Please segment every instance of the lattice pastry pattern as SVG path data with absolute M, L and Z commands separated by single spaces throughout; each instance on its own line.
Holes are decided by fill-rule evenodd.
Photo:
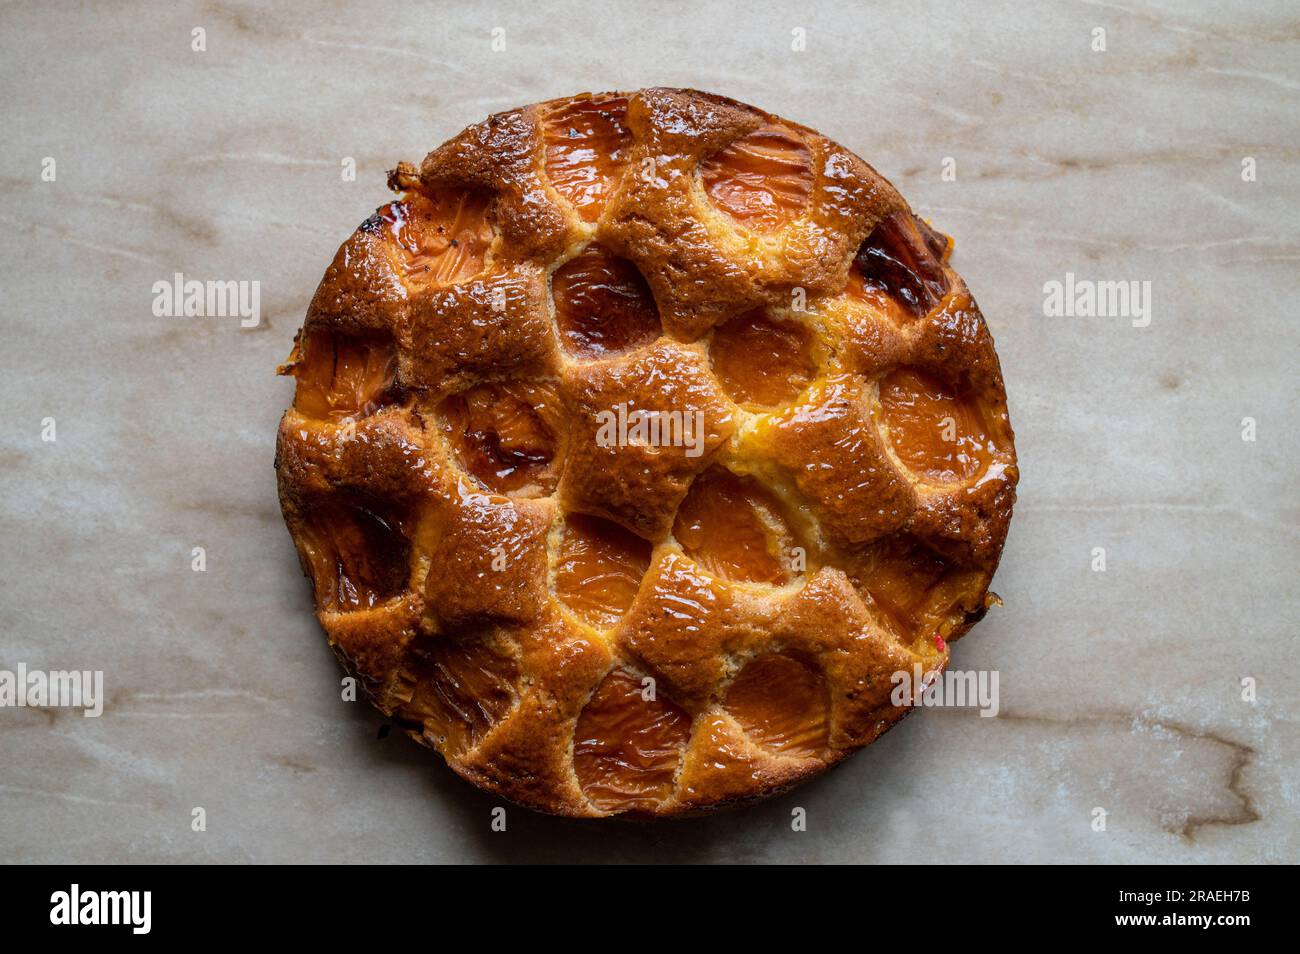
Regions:
M 889 702 L 893 672 L 946 666 L 949 645 L 983 615 L 1013 505 L 1017 468 L 999 364 L 986 325 L 962 281 L 947 264 L 951 241 L 916 218 L 891 186 L 858 157 L 813 131 L 736 102 L 694 91 L 651 89 L 549 102 L 493 116 L 389 176 L 397 198 L 365 221 L 340 249 L 318 289 L 284 372 L 296 377 L 296 395 L 279 428 L 277 464 L 281 503 L 332 647 L 379 707 L 474 784 L 540 810 L 575 816 L 678 814 L 767 795 L 821 772 L 880 735 L 908 711 Z

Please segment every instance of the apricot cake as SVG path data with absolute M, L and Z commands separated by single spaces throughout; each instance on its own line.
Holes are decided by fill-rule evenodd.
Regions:
M 998 357 L 977 305 L 948 262 L 952 240 L 916 217 L 893 187 L 857 156 L 814 131 L 729 99 L 689 90 L 650 89 L 556 100 L 492 116 L 388 177 L 397 198 L 368 218 L 339 249 L 311 303 L 287 365 L 297 390 L 279 428 L 276 462 L 281 503 L 331 646 L 379 709 L 477 786 L 536 809 L 570 816 L 658 816 L 694 812 L 772 794 L 826 770 L 879 736 L 909 711 L 891 702 L 894 673 L 943 670 L 950 648 L 997 599 L 988 591 L 1009 523 L 1018 473 Z

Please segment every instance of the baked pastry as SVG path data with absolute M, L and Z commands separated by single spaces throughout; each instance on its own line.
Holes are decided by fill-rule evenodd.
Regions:
M 279 428 L 276 463 L 283 514 L 313 586 L 319 619 L 335 652 L 380 709 L 476 785 L 535 809 L 572 816 L 677 815 L 767 795 L 820 773 L 879 736 L 909 711 L 891 703 L 892 674 L 945 667 L 949 645 L 983 615 L 1013 506 L 1017 469 L 999 362 L 981 314 L 948 261 L 952 241 L 914 216 L 901 196 L 862 159 L 813 131 L 730 99 L 689 90 L 653 89 L 555 100 L 492 116 L 388 177 L 399 197 L 370 216 L 341 247 L 315 295 L 284 372 L 296 378 L 296 395 Z

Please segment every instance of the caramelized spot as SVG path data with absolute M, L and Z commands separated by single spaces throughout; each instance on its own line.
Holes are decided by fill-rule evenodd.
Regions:
M 893 372 L 880 382 L 880 403 L 888 439 L 898 457 L 913 472 L 933 482 L 949 482 L 970 478 L 987 465 L 991 448 L 979 409 L 974 403 L 955 396 L 937 381 L 914 370 L 904 368 Z
M 425 733 L 444 751 L 455 754 L 475 745 L 513 707 L 518 668 L 512 657 L 479 634 L 468 633 L 435 637 L 428 645 L 428 650 L 421 652 L 410 672 L 416 682 L 410 701 L 401 707 L 400 717 L 422 723 Z
M 590 625 L 599 629 L 606 629 L 614 625 L 633 603 L 649 564 L 650 544 L 610 521 L 574 513 L 567 518 L 561 540 L 555 581 L 556 595 L 572 611 Z
M 528 496 L 542 496 L 553 491 L 557 478 L 552 467 L 561 412 L 557 395 L 552 385 L 516 382 L 482 384 L 447 399 L 439 409 L 443 431 L 455 451 L 461 467 L 479 480 L 486 489 L 500 493 Z
M 660 333 L 659 315 L 652 293 L 640 272 L 631 263 L 612 254 L 601 245 L 593 243 L 554 272 L 552 287 L 557 324 L 566 348 L 575 356 L 592 358 L 606 356 L 653 341 Z
M 297 379 L 293 407 L 307 417 L 332 420 L 369 415 L 389 401 L 396 370 L 396 348 L 392 337 L 383 335 L 351 336 L 322 331 L 305 332 L 301 346 L 296 348 L 290 373 Z
M 937 234 L 927 226 L 926 231 L 934 239 L 928 239 L 918 227 L 918 221 L 910 213 L 904 211 L 894 213 L 882 220 L 859 249 L 851 269 L 849 291 L 850 295 L 872 301 L 882 294 L 897 302 L 913 316 L 922 317 L 938 305 L 948 290 L 948 282 L 940 256 L 936 256 Z
M 914 223 L 931 254 L 938 261 L 946 263 L 950 256 L 953 245 L 953 241 L 951 237 L 939 231 L 918 216 L 914 216 Z
M 760 231 L 771 230 L 795 218 L 807 204 L 812 193 L 813 181 L 810 151 L 800 137 L 791 130 L 770 124 L 738 140 L 701 164 L 701 177 L 705 191 L 716 206 L 745 226 Z
M 897 325 L 906 325 L 916 314 L 902 301 L 890 294 L 881 283 L 865 279 L 856 261 L 850 265 L 847 285 L 845 290 L 849 297 L 865 304 L 874 311 L 887 317 Z
M 570 202 L 583 220 L 593 222 L 598 218 L 610 194 L 617 184 L 626 163 L 631 137 L 625 125 L 626 99 L 621 97 L 586 99 L 569 102 L 549 114 L 544 121 L 545 158 L 546 173 L 557 192 Z
M 642 683 L 634 676 L 621 670 L 610 673 L 601 683 L 579 717 L 574 738 L 574 770 L 585 794 L 596 807 L 608 811 L 651 811 L 672 792 L 676 770 L 690 733 L 690 716 L 657 694 L 653 701 L 644 700 Z
M 368 501 L 362 502 L 323 502 L 312 508 L 301 533 L 304 556 L 311 575 L 318 605 L 331 610 L 351 610 L 373 607 L 403 592 L 408 585 L 410 544 L 399 518 Z
M 388 234 L 396 249 L 398 259 L 407 278 L 441 284 L 462 282 L 482 271 L 486 253 L 493 239 L 493 231 L 487 218 L 489 199 L 485 193 L 474 191 L 432 190 L 426 193 L 415 192 L 380 209 L 373 220 Z
M 712 574 L 729 580 L 783 584 L 792 579 L 791 560 L 794 543 L 781 515 L 779 505 L 769 492 L 751 479 L 739 477 L 720 467 L 712 467 L 696 478 L 677 512 L 673 533 L 687 555 Z
M 732 319 L 715 330 L 710 347 L 710 355 L 714 371 L 729 396 L 738 403 L 769 407 L 791 400 L 815 377 L 816 367 L 811 355 L 812 337 L 805 325 L 795 320 L 775 321 L 759 309 Z
M 723 705 L 753 740 L 781 754 L 793 757 L 814 757 L 825 751 L 828 741 L 829 709 L 827 689 L 822 674 L 797 658 L 773 652 L 754 659 L 741 670 L 727 691 Z

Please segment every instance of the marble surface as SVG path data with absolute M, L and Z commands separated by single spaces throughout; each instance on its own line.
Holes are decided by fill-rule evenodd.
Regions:
M 1300 247 L 1300 11 L 1288 3 L 1063 3 L 701 4 L 686 20 L 666 1 L 592 4 L 332 3 L 303 20 L 289 6 L 245 3 L 7 3 L 0 7 L 0 189 L 0 325 L 4 333 L 0 431 L 0 667 L 103 669 L 107 704 L 98 720 L 67 709 L 0 708 L 0 858 L 6 861 L 303 861 L 1294 862 L 1300 859 L 1297 813 L 1297 422 L 1295 286 Z M 980 302 L 1001 352 L 1024 479 L 996 589 L 1007 601 L 955 648 L 954 666 L 1000 672 L 1000 717 L 947 708 L 921 712 L 827 777 L 752 810 L 652 825 L 567 823 L 511 808 L 505 833 L 488 826 L 495 805 L 398 734 L 378 738 L 383 719 L 364 704 L 345 703 L 276 503 L 272 438 L 292 385 L 274 375 L 334 248 L 386 196 L 383 173 L 496 110 L 579 90 L 689 85 L 737 97 L 813 126 L 861 153 L 958 243 L 954 261 Z M 260 281 L 262 324 L 245 330 L 235 318 L 156 318 L 151 285 L 180 271 L 190 278 Z M 1044 317 L 1043 284 L 1071 273 L 1088 279 L 1151 281 L 1152 320 Z M 807 809 L 808 831 L 790 831 L 792 808 Z M 191 571 L 193 547 L 206 548 L 207 572 Z M 207 831 L 191 831 L 193 807 L 206 809 Z M 1107 831 L 1091 830 L 1094 807 L 1107 809 Z M 1256 159 L 1257 181 L 1242 181 L 1242 158 Z M 1107 571 L 1093 572 L 1093 547 L 1106 548 Z M 357 181 L 342 181 L 343 157 L 356 159 Z M 806 30 L 806 52 L 790 50 L 794 28 Z M 43 158 L 56 158 L 56 181 L 42 181 Z M 193 28 L 206 29 L 206 51 L 191 50 Z M 491 50 L 492 28 L 505 28 L 506 50 Z M 1244 677 L 1256 679 L 1257 700 L 1242 701 Z M 53 417 L 58 440 L 42 441 L 42 420 Z M 944 157 L 956 159 L 956 181 L 942 179 Z M 1242 441 L 1245 417 L 1256 420 L 1257 440 Z

